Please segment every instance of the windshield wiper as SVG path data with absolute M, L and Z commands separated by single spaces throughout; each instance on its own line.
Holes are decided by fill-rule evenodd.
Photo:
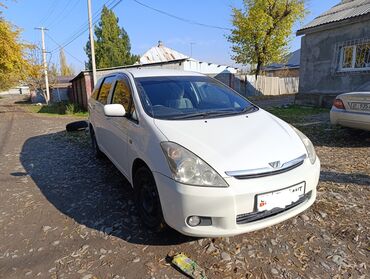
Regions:
M 253 112 L 259 109 L 258 108 L 258 107 L 254 105 L 251 105 L 246 107 L 239 113 Z
M 229 115 L 235 115 L 240 113 L 240 111 L 208 111 L 206 112 L 202 112 L 194 113 L 183 115 L 176 116 L 171 118 L 172 119 L 183 119 L 200 118 L 207 118 L 220 116 Z
M 254 111 L 258 109 L 256 106 L 251 105 L 247 107 L 240 111 L 229 111 L 231 110 L 223 111 L 208 111 L 193 113 L 181 115 L 177 115 L 170 118 L 172 119 L 183 119 L 202 118 L 209 118 L 221 116 L 227 116 L 236 115 L 240 114 Z

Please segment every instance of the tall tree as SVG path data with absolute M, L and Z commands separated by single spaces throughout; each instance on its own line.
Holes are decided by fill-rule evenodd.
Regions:
M 306 13 L 304 4 L 304 0 L 244 0 L 243 9 L 232 8 L 232 23 L 234 27 L 228 38 L 229 42 L 233 43 L 232 49 L 235 54 L 231 57 L 238 63 L 256 65 L 255 73 L 256 77 L 260 74 L 262 66 L 272 63 L 281 62 L 284 60 L 288 52 L 288 45 L 293 25 L 298 20 L 302 20 Z
M 22 43 L 20 39 L 20 30 L 0 16 L 0 90 L 6 90 L 12 87 L 17 84 L 27 76 L 27 72 L 30 70 L 29 66 L 29 62 L 27 59 L 27 53 L 33 46 L 28 44 Z
M 72 66 L 73 65 L 68 65 L 64 51 L 64 50 L 62 47 L 60 50 L 60 74 L 63 76 L 69 76 L 74 75 L 74 70 Z
M 30 64 L 29 66 L 29 70 L 26 77 L 24 81 L 27 83 L 32 91 L 39 91 L 44 98 L 44 99 L 48 105 L 49 101 L 47 98 L 46 91 L 47 90 L 43 90 L 46 88 L 45 82 L 44 69 L 41 51 L 41 47 L 35 47 L 30 51 L 28 53 L 28 60 Z M 50 88 L 54 87 L 57 83 L 58 75 L 58 71 L 57 66 L 52 62 L 48 67 L 48 74 L 49 86 Z
M 99 68 L 115 67 L 116 66 L 129 65 L 133 64 L 139 60 L 139 56 L 131 54 L 131 46 L 128 34 L 125 30 L 118 25 L 119 20 L 113 11 L 104 6 L 102 10 L 100 21 L 96 27 L 95 25 L 94 31 L 96 39 L 94 39 L 96 67 Z M 91 53 L 90 42 L 88 41 L 85 48 L 85 51 L 89 59 L 86 65 L 86 69 L 91 69 Z

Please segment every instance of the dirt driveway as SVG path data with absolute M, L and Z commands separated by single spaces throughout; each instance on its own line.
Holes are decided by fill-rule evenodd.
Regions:
M 0 278 L 186 278 L 166 262 L 166 256 L 179 252 L 184 252 L 206 270 L 207 278 L 370 278 L 370 133 L 333 128 L 327 122 L 327 113 L 301 118 L 294 123 L 312 138 L 322 163 L 322 172 L 317 201 L 311 208 L 299 216 L 267 229 L 230 238 L 199 239 L 189 238 L 172 231 L 159 235 L 148 232 L 141 224 L 135 210 L 130 186 L 113 165 L 107 160 L 98 161 L 94 158 L 89 145 L 88 136 L 81 132 L 67 134 L 64 130 L 65 124 L 75 119 L 68 117 L 49 117 L 23 112 L 20 106 L 13 104 L 17 97 L 0 99 Z

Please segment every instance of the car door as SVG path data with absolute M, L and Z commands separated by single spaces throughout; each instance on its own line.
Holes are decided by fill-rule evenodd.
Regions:
M 96 138 L 99 146 L 104 153 L 106 153 L 109 142 L 109 130 L 107 130 L 107 118 L 104 113 L 104 107 L 108 102 L 108 97 L 115 79 L 114 75 L 108 76 L 104 78 L 100 87 L 96 102 L 92 106 L 94 107 L 91 109 L 95 112 L 93 118 L 94 124 L 93 122 Z
M 133 123 L 137 123 L 136 115 L 134 112 L 134 106 L 132 100 L 132 89 L 129 80 L 124 74 L 118 75 L 113 88 L 111 99 L 111 104 L 122 104 L 126 111 L 125 117 L 107 117 L 108 123 L 107 123 L 110 134 L 109 137 L 110 141 L 108 146 L 107 144 L 107 150 L 110 156 L 109 156 L 113 162 L 120 170 L 126 177 L 129 173 L 128 158 L 127 159 L 129 141 L 129 137 L 128 132 L 130 127 Z

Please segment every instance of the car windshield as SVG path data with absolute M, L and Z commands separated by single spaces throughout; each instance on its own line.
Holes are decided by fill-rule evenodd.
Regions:
M 259 109 L 241 96 L 221 83 L 211 78 L 203 76 L 162 76 L 160 77 L 144 77 L 135 79 L 142 103 L 146 112 L 152 117 L 160 119 L 172 120 L 177 119 L 188 119 L 205 118 L 229 116 L 244 113 L 250 113 Z

